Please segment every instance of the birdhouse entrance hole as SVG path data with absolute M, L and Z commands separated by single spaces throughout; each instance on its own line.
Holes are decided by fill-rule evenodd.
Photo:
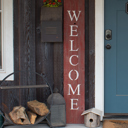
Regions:
M 93 121 L 93 119 L 88 120 L 92 123 Z

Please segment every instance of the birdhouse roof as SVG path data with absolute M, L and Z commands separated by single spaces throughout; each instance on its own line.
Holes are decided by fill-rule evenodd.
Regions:
M 91 108 L 93 109 L 89 109 L 83 112 L 81 115 L 85 115 L 89 113 L 93 113 L 97 115 L 102 116 L 102 111 L 99 110 L 95 108 Z

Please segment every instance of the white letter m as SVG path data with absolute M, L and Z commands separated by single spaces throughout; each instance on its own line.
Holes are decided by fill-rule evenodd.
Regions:
M 72 95 L 70 94 L 70 89 L 72 92 L 73 93 L 73 96 L 76 92 L 77 91 L 77 95 L 80 95 L 80 86 L 81 84 L 78 84 L 76 88 L 75 91 L 73 89 L 72 87 L 71 84 L 68 84 L 69 85 L 69 91 L 68 91 L 68 95 Z M 77 90 L 78 90 L 78 91 Z

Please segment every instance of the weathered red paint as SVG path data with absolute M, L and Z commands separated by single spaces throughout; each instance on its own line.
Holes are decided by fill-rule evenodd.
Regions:
M 64 97 L 66 101 L 66 115 L 67 123 L 76 123 L 80 124 L 84 123 L 84 119 L 82 115 L 81 117 L 82 112 L 85 110 L 85 0 L 64 0 Z M 75 20 L 75 18 L 71 21 L 69 14 L 66 10 L 70 10 L 72 16 L 73 14 L 72 10 L 76 12 L 76 16 L 78 16 L 79 11 L 81 11 L 78 21 Z M 76 95 L 78 94 L 78 90 L 77 89 L 74 95 L 70 89 L 70 94 L 72 95 L 68 95 L 69 93 L 69 84 L 71 85 L 74 91 L 78 84 L 80 84 L 80 95 Z M 78 102 L 75 100 L 74 103 L 73 107 L 76 108 L 80 107 L 79 108 L 78 110 L 71 110 L 71 99 L 77 99 L 78 99 Z M 77 25 L 78 27 L 79 28 L 74 27 L 73 30 L 77 29 L 77 31 L 73 31 L 73 34 L 76 35 L 78 34 L 78 36 L 70 36 L 71 34 L 71 26 L 69 25 Z M 78 71 L 79 75 L 78 79 L 76 80 L 75 81 L 76 76 L 76 72 L 74 71 L 71 74 L 72 81 L 69 77 L 69 72 L 72 70 L 74 70 Z M 72 58 L 72 62 L 73 64 L 77 64 L 78 62 L 78 65 L 74 66 L 70 64 L 69 59 L 72 55 L 77 55 L 73 57 Z M 77 51 L 70 51 L 71 49 L 71 41 L 69 40 L 74 40 L 73 43 L 73 49 L 75 50 L 79 48 L 79 50 Z M 76 102 L 77 104 L 77 105 L 75 104 Z M 78 58 L 77 56 L 78 54 Z

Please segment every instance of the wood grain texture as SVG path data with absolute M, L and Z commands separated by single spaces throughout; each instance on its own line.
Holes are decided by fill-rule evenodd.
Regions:
M 54 43 L 54 89 L 57 88 L 60 94 L 61 93 L 63 96 L 63 43 L 61 42 L 57 42 L 59 43 Z
M 36 100 L 32 101 L 27 102 L 27 105 L 30 110 L 38 115 L 43 116 L 47 115 L 49 113 L 49 109 L 47 108 L 46 104 L 42 103 L 43 102 L 39 102 Z
M 85 0 L 85 53 L 86 51 L 85 58 L 85 98 L 86 96 L 85 101 L 85 110 L 89 109 L 93 107 L 95 107 L 95 14 L 94 16 L 95 12 L 95 2 L 94 0 L 88 1 L 90 0 Z
M 24 85 L 35 84 L 35 75 L 29 71 L 35 71 L 35 0 L 14 0 L 14 71 L 24 70 L 27 72 L 22 73 L 18 73 L 14 75 L 14 82 L 7 81 L 3 86 L 20 85 Z M 13 107 L 21 104 L 25 106 L 26 106 L 26 102 L 29 100 L 32 100 L 36 98 L 35 95 L 35 93 L 36 91 L 32 89 L 17 90 L 13 89 L 15 90 L 6 90 L 2 91 L 2 110 L 7 113 L 12 110 Z
M 40 27 L 40 19 L 41 7 L 43 3 L 42 0 L 14 0 L 14 71 L 23 70 L 27 71 L 27 73 L 17 73 L 14 77 L 14 83 L 12 82 L 6 82 L 6 86 L 13 85 L 29 85 L 40 84 L 45 84 L 45 82 L 41 77 L 37 76 L 34 75 L 36 74 L 31 73 L 32 70 L 32 72 L 36 71 L 41 74 L 45 74 L 48 80 L 48 83 L 51 85 L 52 89 L 57 88 L 62 95 L 63 93 L 63 43 L 41 43 L 41 39 L 39 27 Z M 36 99 L 40 101 L 46 102 L 47 97 L 51 94 L 49 93 L 51 93 L 49 89 L 21 89 L 17 90 L 13 89 L 15 90 L 7 90 L 3 91 L 0 93 L 1 97 L 0 104 L 1 109 L 8 113 L 8 112 L 12 110 L 13 106 L 20 105 L 26 106 L 26 102 L 30 100 L 34 100 Z
M 19 105 L 19 92 L 18 92 L 15 90 L 11 91 L 13 90 L 0 90 L 1 98 L 0 97 L 1 101 L 1 105 L 0 106 L 3 112 L 9 113 L 13 108 L 13 106 Z M 16 57 L 15 62 L 17 63 L 19 60 L 18 55 L 19 57 L 19 52 L 17 51 L 19 51 L 18 47 L 19 43 L 18 38 L 19 40 L 19 33 L 18 28 L 19 24 L 18 19 L 19 21 L 19 0 L 14 0 L 14 38 L 15 36 L 14 41 L 15 42 L 17 43 L 14 43 L 14 53 L 15 57 L 14 58 Z M 12 84 L 15 85 L 15 83 L 19 84 L 19 82 L 18 73 L 16 78 L 14 82 L 6 81 L 6 82 L 1 85 L 3 86 L 11 86 Z M 18 69 L 19 65 L 15 65 L 14 68 L 14 70 L 20 69 L 19 68 Z
M 93 113 L 89 113 L 86 115 L 84 115 L 84 119 L 85 125 L 86 127 L 95 128 L 100 126 L 100 116 L 97 115 Z
M 65 0 L 64 3 L 64 95 L 66 102 L 66 115 L 67 123 L 77 123 L 79 124 L 84 123 L 84 120 L 81 114 L 85 109 L 85 1 L 83 0 L 75 0 L 75 3 L 74 0 Z M 71 22 L 71 20 L 67 11 L 67 10 L 71 10 L 71 14 L 73 15 L 72 10 L 75 10 L 76 12 L 77 17 L 78 15 L 78 11 L 81 11 L 81 13 L 78 21 L 77 22 L 74 18 Z M 73 95 L 74 94 L 69 95 L 69 84 L 73 85 L 72 86 L 74 91 L 78 84 L 80 84 L 80 96 L 77 92 Z M 74 32 L 76 35 L 78 32 L 78 36 L 75 37 L 71 36 L 70 31 L 70 25 L 78 25 L 78 28 L 76 33 Z M 79 63 L 78 64 L 77 66 L 73 66 L 69 63 L 69 59 L 71 56 L 72 55 L 78 55 L 78 58 L 73 60 L 73 63 L 75 64 Z M 79 72 L 79 76 L 77 80 L 74 80 L 76 77 L 76 73 L 74 72 L 73 71 L 72 76 L 73 80 L 70 79 L 69 78 L 69 72 L 72 70 L 76 70 Z M 77 51 L 70 51 L 71 47 L 71 45 L 70 40 L 74 40 L 74 44 L 73 47 L 75 49 L 79 48 L 79 50 Z M 77 110 L 73 110 L 71 107 L 71 99 L 75 99 L 74 104 L 73 103 L 74 108 L 79 109 Z M 76 29 L 75 27 L 74 29 Z M 77 106 L 76 104 L 77 102 Z
M 41 21 L 62 21 L 62 7 L 60 6 L 61 7 L 54 8 L 42 7 L 41 12 L 42 16 L 41 14 Z
M 85 0 L 85 110 L 89 109 L 89 0 Z
M 95 14 L 94 16 L 95 12 L 95 0 L 91 0 L 91 1 L 89 0 L 89 108 L 91 108 L 95 107 Z
M 41 43 L 39 46 L 37 51 L 39 52 L 38 54 L 39 56 L 36 58 L 40 60 L 38 60 L 38 64 L 39 66 L 37 67 L 37 71 L 41 74 L 45 75 L 47 80 L 46 81 L 43 79 L 39 79 L 41 78 L 37 77 L 37 84 L 45 83 L 48 82 L 47 84 L 52 87 L 53 90 L 53 81 L 54 83 L 53 78 L 53 44 L 51 43 Z M 45 102 L 45 104 L 48 97 L 51 93 L 49 89 L 45 88 L 41 89 L 37 89 L 37 97 L 40 102 Z M 40 53 L 41 55 L 39 55 Z
M 20 16 L 19 27 L 19 35 L 20 33 L 19 42 L 19 70 L 27 71 L 24 74 L 20 73 L 20 77 L 19 82 L 20 85 L 24 85 L 35 84 L 35 77 L 33 73 L 30 73 L 36 70 L 35 69 L 35 26 L 35 6 L 35 1 L 33 0 L 24 0 L 26 1 L 20 0 L 19 3 Z M 20 105 L 22 105 L 26 107 L 26 102 L 29 100 L 34 100 L 35 98 L 35 90 L 31 89 L 23 89 L 25 90 L 20 90 Z M 24 96 L 24 98 L 21 97 Z M 34 15 L 31 15 L 32 14 Z
M 36 45 L 36 72 L 37 72 L 41 74 L 42 73 L 43 75 L 42 68 L 44 64 L 44 61 L 42 55 L 43 57 L 43 53 L 44 49 L 43 48 L 41 48 L 45 46 L 42 46 L 41 41 L 41 37 L 40 26 L 41 28 L 40 24 L 41 26 L 40 21 L 41 10 L 42 4 L 42 0 L 38 0 L 37 2 L 36 0 L 35 9 L 36 9 L 35 12 L 36 17 L 35 18 L 35 25 L 36 31 L 35 35 Z M 44 95 L 45 90 L 43 89 L 36 89 L 37 94 L 36 92 L 36 94 L 37 100 L 41 102 L 45 96 L 45 93 Z M 44 82 L 42 78 L 41 80 L 41 77 L 36 76 L 37 84 L 43 84 Z
M 20 51 L 19 53 L 20 49 L 20 45 L 19 47 L 20 41 L 19 42 L 20 36 L 20 31 L 19 27 L 20 21 L 20 4 L 19 2 L 21 1 L 17 0 L 14 0 L 14 71 L 16 71 L 20 70 L 20 62 L 19 64 L 20 58 L 19 59 Z M 14 90 L 12 94 L 12 92 L 10 93 L 9 91 L 9 94 L 13 95 L 12 96 L 12 100 L 14 96 L 16 98 L 14 102 L 12 102 L 10 111 L 9 112 L 12 110 L 14 106 L 18 106 L 20 104 L 20 100 L 19 95 L 20 97 L 19 93 L 20 95 L 20 90 L 15 90 L 15 93 Z M 17 74 L 15 75 L 14 76 L 14 85 L 19 85 L 19 80 L 20 76 L 21 75 Z M 4 100 L 5 100 L 9 97 L 5 97 Z M 3 111 L 7 113 L 8 113 L 7 111 Z M 8 107 L 8 104 L 7 105 Z
M 39 23 L 41 23 L 40 19 L 41 15 L 41 8 L 43 3 L 42 0 L 38 0 L 37 2 L 36 0 L 36 71 L 41 74 L 44 74 L 46 76 L 48 84 L 53 88 L 54 81 L 53 76 L 53 68 L 54 70 L 53 65 L 54 67 L 53 60 L 53 45 L 54 47 L 53 43 L 46 43 L 48 42 L 42 43 L 41 40 L 41 34 L 39 29 L 41 24 Z M 49 91 L 51 90 L 45 89 L 37 89 L 37 94 L 36 92 L 37 100 L 39 100 L 41 102 L 45 102 L 46 104 L 46 101 L 51 92 Z M 46 83 L 45 80 L 44 80 L 37 76 L 36 78 L 37 80 L 37 84 L 42 84 Z
M 2 111 L 8 113 L 13 109 L 13 106 L 15 106 L 19 105 L 19 96 L 18 92 L 14 89 L 13 91 L 11 90 L 1 90 L 2 92 Z M 1 85 L 4 86 L 12 86 L 10 85 L 14 84 L 14 82 L 6 81 L 6 82 Z
M 63 44 L 62 42 L 54 43 L 46 43 L 48 42 L 42 43 L 41 40 L 40 26 L 41 24 L 41 14 L 42 0 L 38 0 L 37 2 L 36 0 L 36 71 L 40 73 L 40 74 L 44 74 L 46 76 L 48 83 L 52 88 L 54 91 L 54 88 L 57 88 L 62 95 L 63 93 Z M 46 104 L 46 100 L 50 93 L 51 93 L 50 90 L 46 89 L 37 89 L 37 97 L 39 101 L 44 101 Z M 44 80 L 37 76 L 37 84 L 45 84 L 45 80 Z
M 27 69 L 28 75 L 27 73 L 28 77 L 27 82 L 28 85 L 32 85 L 36 84 L 36 80 L 35 76 L 36 77 L 34 73 L 35 71 L 35 0 L 25 0 L 25 10 L 24 14 L 25 20 L 24 18 L 25 26 L 25 31 L 24 29 L 25 33 L 24 32 L 25 36 L 25 40 L 27 55 Z M 36 97 L 36 90 L 34 89 L 28 89 L 28 91 L 26 92 L 28 95 L 28 99 L 26 100 L 34 100 Z

